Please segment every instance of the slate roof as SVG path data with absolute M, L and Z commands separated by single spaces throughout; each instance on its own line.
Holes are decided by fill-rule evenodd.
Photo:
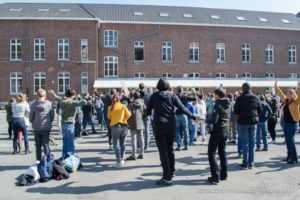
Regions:
M 0 4 L 0 19 L 20 19 L 18 18 L 25 19 L 66 19 L 94 19 L 94 17 L 92 16 L 77 4 L 71 4 L 49 3 L 6 3 L 4 4 Z

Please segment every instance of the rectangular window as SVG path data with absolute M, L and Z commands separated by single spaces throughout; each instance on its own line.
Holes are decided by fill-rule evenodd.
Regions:
M 242 76 L 244 78 L 251 78 L 251 76 L 252 78 L 251 73 L 243 73 Z
M 199 78 L 200 76 L 200 74 L 198 73 L 191 73 L 187 76 L 190 78 Z
M 41 38 L 36 38 L 38 39 L 34 39 L 34 60 L 45 60 L 45 39 Z
M 199 62 L 199 43 L 195 42 L 190 42 L 189 47 L 189 54 L 190 54 L 189 58 L 189 62 L 193 63 L 194 62 Z
M 266 78 L 275 78 L 275 74 L 273 73 L 267 73 L 266 76 Z
M 250 63 L 251 61 L 251 48 L 250 44 L 243 44 L 242 47 L 242 62 L 245 63 Z
M 217 73 L 216 76 L 216 78 L 226 78 L 226 73 Z
M 46 73 L 44 72 L 35 72 L 34 75 L 34 93 L 35 93 L 40 89 L 46 89 Z
M 164 73 L 163 72 L 162 77 L 167 78 L 172 78 L 173 76 L 173 74 L 171 73 Z
M 135 73 L 134 76 L 134 78 L 145 78 L 145 73 Z
M 70 74 L 67 72 L 59 72 L 58 77 L 58 93 L 61 94 L 65 94 L 65 93 L 70 87 Z
M 10 60 L 21 60 L 21 39 L 15 38 L 14 38 L 10 40 Z
M 60 38 L 62 39 L 58 39 L 58 60 L 69 60 L 69 39 L 65 38 Z
M 88 93 L 89 88 L 88 87 L 88 72 L 82 72 L 81 75 L 81 93 Z
M 163 42 L 162 45 L 162 60 L 165 62 L 171 62 L 172 60 L 172 43 L 167 41 L 165 42 Z
M 117 48 L 118 46 L 118 31 L 114 30 L 105 30 L 104 33 L 104 47 L 113 48 Z
M 297 73 L 290 73 L 289 79 L 290 78 L 297 78 Z
M 135 41 L 134 44 L 135 57 L 135 61 L 144 61 L 144 42 L 140 41 Z
M 22 73 L 20 72 L 12 72 L 10 75 L 10 93 L 11 95 L 15 95 L 19 93 L 20 91 L 21 93 L 22 87 Z
M 224 63 L 225 61 L 225 44 L 223 43 L 217 43 L 216 46 L 216 63 Z
M 296 64 L 297 62 L 297 58 L 296 54 L 297 56 L 296 47 L 295 45 L 290 45 L 289 48 L 288 52 L 289 56 L 289 64 Z
M 274 46 L 270 44 L 268 44 L 266 49 L 265 50 L 265 59 L 267 64 L 270 63 L 274 63 Z
M 81 42 L 81 61 L 88 61 L 88 39 L 82 39 Z
M 112 56 L 106 56 L 108 57 L 104 57 L 104 76 L 107 77 L 117 77 L 118 75 L 118 57 Z

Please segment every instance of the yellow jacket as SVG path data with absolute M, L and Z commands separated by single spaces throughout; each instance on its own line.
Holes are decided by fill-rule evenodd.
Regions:
M 110 119 L 110 126 L 113 126 L 119 123 L 127 125 L 127 120 L 130 118 L 131 114 L 125 105 L 119 102 L 117 103 L 116 103 L 113 110 L 111 112 L 111 106 L 108 107 L 108 119 Z
M 300 88 L 298 88 L 298 92 L 297 93 L 296 98 L 293 102 L 289 104 L 289 109 L 292 117 L 294 121 L 298 122 L 300 119 L 299 107 L 300 103 Z M 284 102 L 285 102 L 287 98 L 280 88 L 277 86 L 276 85 L 275 90 L 278 96 L 280 96 L 281 100 Z

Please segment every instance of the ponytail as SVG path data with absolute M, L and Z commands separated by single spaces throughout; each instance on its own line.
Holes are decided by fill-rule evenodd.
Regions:
M 113 97 L 113 99 L 110 110 L 111 112 L 113 110 L 116 103 L 120 101 L 119 95 L 115 94 Z

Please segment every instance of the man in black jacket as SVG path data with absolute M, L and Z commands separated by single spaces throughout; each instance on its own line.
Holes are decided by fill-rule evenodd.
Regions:
M 259 120 L 259 117 L 258 117 L 262 110 L 261 104 L 258 97 L 256 95 L 252 94 L 251 89 L 249 83 L 245 82 L 242 86 L 243 94 L 237 98 L 236 103 L 234 107 L 234 112 L 237 116 L 239 127 L 239 132 L 240 130 L 239 136 L 241 136 L 243 149 L 243 163 L 239 166 L 243 169 L 251 169 L 254 167 L 255 139 L 256 127 Z
M 214 91 L 215 95 L 215 104 L 213 110 L 212 116 L 209 123 L 213 124 L 213 127 L 209 141 L 208 148 L 208 155 L 210 167 L 211 175 L 208 179 L 209 183 L 216 184 L 221 180 L 226 180 L 228 175 L 227 170 L 227 164 L 226 145 L 226 141 L 228 136 L 229 130 L 229 125 L 231 113 L 231 104 L 228 98 L 224 98 L 226 92 L 221 89 L 217 89 Z M 219 168 L 216 157 L 217 150 L 218 148 L 219 159 L 220 157 L 221 171 Z

